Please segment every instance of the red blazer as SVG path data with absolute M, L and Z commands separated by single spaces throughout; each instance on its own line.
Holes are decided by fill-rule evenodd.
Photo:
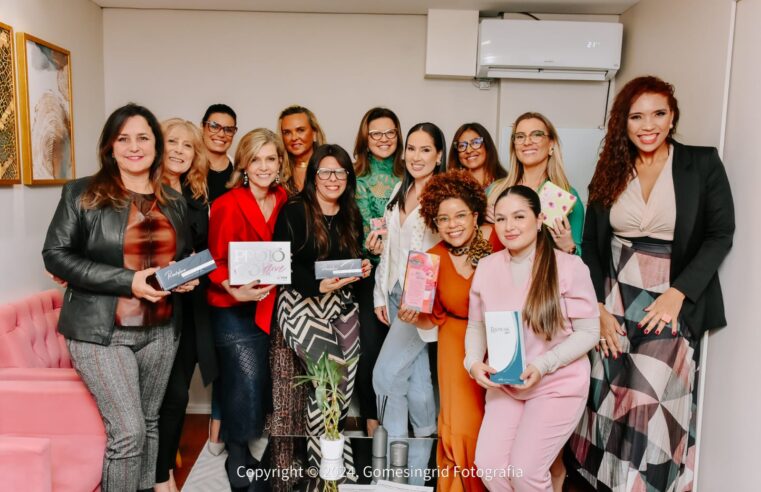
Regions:
M 209 304 L 216 307 L 230 307 L 240 304 L 222 286 L 222 282 L 229 279 L 228 260 L 228 246 L 230 241 L 271 241 L 278 213 L 287 199 L 287 194 L 281 186 L 277 186 L 275 193 L 276 202 L 272 214 L 266 222 L 253 195 L 247 187 L 234 188 L 214 201 L 211 208 L 208 239 L 210 252 L 218 267 L 209 274 L 211 283 L 207 291 L 207 299 Z M 276 291 L 274 290 L 256 306 L 255 324 L 262 330 L 269 334 L 272 315 L 275 307 Z

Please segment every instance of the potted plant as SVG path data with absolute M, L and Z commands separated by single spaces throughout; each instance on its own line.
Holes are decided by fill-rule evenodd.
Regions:
M 339 423 L 341 416 L 341 409 L 345 401 L 345 396 L 340 386 L 343 380 L 346 366 L 352 363 L 352 360 L 341 363 L 328 357 L 324 352 L 317 361 L 306 358 L 306 374 L 295 377 L 295 385 L 310 383 L 314 385 L 316 399 L 323 417 L 324 431 L 320 438 L 321 461 L 320 466 L 320 477 L 326 480 L 337 480 L 343 477 L 345 473 L 343 458 L 343 453 L 345 437 L 339 432 Z

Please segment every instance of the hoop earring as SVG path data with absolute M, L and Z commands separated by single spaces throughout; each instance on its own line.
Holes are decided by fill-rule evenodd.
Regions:
M 247 173 L 244 172 L 243 174 L 242 181 L 244 186 L 248 186 L 249 182 L 249 179 Z

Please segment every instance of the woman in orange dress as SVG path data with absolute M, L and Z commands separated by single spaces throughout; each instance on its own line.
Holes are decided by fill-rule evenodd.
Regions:
M 440 411 L 438 419 L 438 436 L 437 463 L 439 471 L 437 491 L 485 491 L 474 464 L 476 444 L 484 412 L 484 390 L 469 375 L 461 363 L 465 358 L 465 335 L 468 317 L 469 290 L 477 261 L 493 252 L 491 225 L 484 225 L 486 198 L 481 186 L 467 171 L 452 171 L 432 177 L 421 195 L 420 212 L 427 226 L 441 235 L 442 240 L 427 252 L 440 256 L 438 283 L 432 314 L 423 314 L 402 306 L 398 314 L 403 321 L 415 324 L 421 331 L 421 336 L 433 340 L 436 326 L 438 329 L 438 381 L 440 397 Z

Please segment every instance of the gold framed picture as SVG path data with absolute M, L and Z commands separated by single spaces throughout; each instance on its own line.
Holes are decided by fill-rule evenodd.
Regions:
M 23 154 L 23 182 L 27 185 L 51 185 L 62 184 L 75 177 L 75 161 L 73 123 L 73 110 L 71 72 L 71 59 L 69 51 L 26 33 L 17 33 L 17 40 L 19 72 L 21 131 Z
M 14 40 L 12 27 L 0 22 L 0 185 L 12 185 L 21 183 L 21 171 L 19 155 L 17 115 L 16 82 L 14 58 Z

